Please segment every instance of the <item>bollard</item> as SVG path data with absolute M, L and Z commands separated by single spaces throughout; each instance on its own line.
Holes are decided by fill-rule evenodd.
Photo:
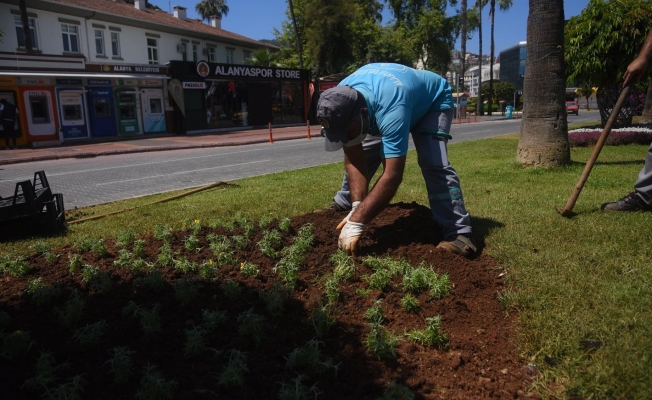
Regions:
M 477 114 L 474 114 L 474 123 L 477 123 Z
M 307 132 L 308 134 L 307 139 L 310 140 L 311 140 L 310 123 L 310 121 L 307 121 Z
M 270 144 L 274 144 L 273 137 L 272 138 L 272 133 L 271 122 L 268 123 L 269 129 L 269 142 Z
M 467 114 L 467 123 L 470 123 L 470 114 Z

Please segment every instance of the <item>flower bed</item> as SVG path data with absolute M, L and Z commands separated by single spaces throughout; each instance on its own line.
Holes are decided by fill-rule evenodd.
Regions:
M 649 145 L 652 141 L 652 129 L 645 127 L 630 127 L 624 128 L 612 129 L 606 141 L 606 145 L 621 145 L 634 144 Z M 596 144 L 602 132 L 602 128 L 583 128 L 569 131 L 569 140 L 571 147 L 588 147 Z

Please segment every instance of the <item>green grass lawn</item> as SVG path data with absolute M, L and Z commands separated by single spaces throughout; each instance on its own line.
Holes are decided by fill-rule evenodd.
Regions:
M 526 363 L 537 364 L 541 373 L 537 390 L 546 397 L 618 398 L 633 399 L 650 398 L 652 352 L 652 213 L 607 214 L 599 210 L 601 203 L 618 199 L 630 191 L 644 160 L 646 147 L 633 145 L 604 148 L 574 208 L 578 215 L 572 219 L 563 218 L 555 211 L 555 205 L 563 206 L 569 198 L 592 148 L 572 149 L 572 166 L 555 169 L 524 169 L 515 161 L 518 139 L 516 134 L 498 138 L 449 145 L 450 159 L 460 176 L 468 210 L 472 216 L 475 233 L 486 240 L 485 252 L 497 259 L 506 276 L 509 289 L 497 295 L 510 313 L 518 309 L 522 328 L 518 345 Z M 116 237 L 119 231 L 130 230 L 138 234 L 151 233 L 156 223 L 179 227 L 187 219 L 198 219 L 207 224 L 216 219 L 231 219 L 238 214 L 254 220 L 269 216 L 280 217 L 302 214 L 327 205 L 340 185 L 343 167 L 338 163 L 329 165 L 240 180 L 235 187 L 213 189 L 166 203 L 147 206 L 98 220 L 70 226 L 66 236 L 46 239 L 53 246 L 71 243 L 83 237 Z M 427 204 L 425 188 L 416 160 L 416 154 L 409 154 L 404 181 L 394 200 Z M 78 210 L 73 214 L 89 216 L 135 206 L 174 195 L 168 193 Z M 34 240 L 0 244 L 0 255 L 28 254 Z

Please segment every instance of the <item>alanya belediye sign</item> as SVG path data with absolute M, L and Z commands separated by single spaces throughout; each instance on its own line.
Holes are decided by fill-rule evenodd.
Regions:
M 246 78 L 290 79 L 297 80 L 308 78 L 302 76 L 304 71 L 296 69 L 291 69 L 269 68 L 254 66 L 242 66 L 221 64 L 219 65 L 215 65 L 215 69 L 212 75 L 214 76 L 234 78 L 235 77 Z

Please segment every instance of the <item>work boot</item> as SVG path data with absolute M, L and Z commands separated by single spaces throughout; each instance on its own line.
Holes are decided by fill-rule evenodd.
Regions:
M 343 211 L 347 211 L 349 210 L 345 208 L 340 205 L 334 201 L 333 201 L 329 206 L 319 209 L 312 211 L 315 213 L 323 213 L 329 211 L 334 211 L 339 212 Z
M 624 211 L 652 211 L 652 205 L 645 204 L 641 198 L 635 192 L 631 192 L 617 202 L 605 203 L 600 207 L 604 211 L 613 211 L 617 212 Z
M 443 241 L 438 244 L 437 248 L 443 249 L 455 254 L 461 255 L 468 258 L 472 256 L 476 253 L 477 249 L 473 241 L 468 234 L 460 234 L 453 238 L 449 238 L 449 240 Z

